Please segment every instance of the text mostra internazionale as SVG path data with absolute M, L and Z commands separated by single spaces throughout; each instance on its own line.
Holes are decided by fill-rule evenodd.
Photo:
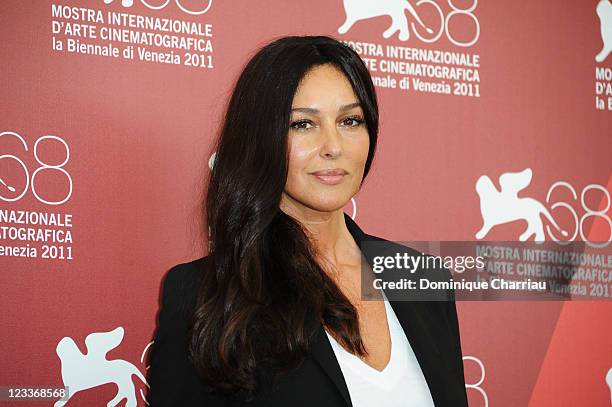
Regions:
M 77 7 L 71 7 L 59 5 L 52 5 L 52 17 L 56 19 L 52 21 L 53 32 L 68 36 L 72 46 L 78 52 L 104 55 L 103 48 L 111 48 L 111 44 L 104 45 L 87 43 L 93 40 L 100 40 L 132 44 L 169 48 L 186 51 L 213 53 L 212 39 L 212 24 L 194 21 L 190 21 L 109 11 L 104 13 L 100 10 Z

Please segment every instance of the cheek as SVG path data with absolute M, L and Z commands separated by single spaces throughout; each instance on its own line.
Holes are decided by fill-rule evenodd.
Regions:
M 359 171 L 363 171 L 365 164 L 367 160 L 369 149 L 369 136 L 367 132 L 363 132 L 365 133 L 354 139 L 354 142 L 349 145 L 347 149 L 347 153 L 350 154 L 350 161 L 355 166 L 354 170 Z
M 288 164 L 287 189 L 293 189 L 307 181 L 307 175 L 308 164 L 312 159 L 313 154 L 316 153 L 316 149 L 306 143 L 302 140 L 290 138 L 288 142 L 289 153 Z

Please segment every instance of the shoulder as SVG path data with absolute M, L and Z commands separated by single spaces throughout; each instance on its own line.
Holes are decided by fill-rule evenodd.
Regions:
M 188 354 L 188 332 L 189 322 L 196 298 L 202 274 L 208 269 L 209 260 L 206 256 L 189 262 L 177 264 L 168 271 L 163 279 L 161 304 L 158 316 L 158 322 L 149 356 L 149 364 L 148 377 L 149 389 L 148 398 L 150 406 L 183 406 L 190 405 L 225 406 L 225 398 L 208 394 L 206 386 L 201 382 Z
M 162 298 L 166 300 L 172 300 L 179 299 L 185 304 L 194 302 L 196 297 L 199 286 L 203 275 L 209 269 L 210 261 L 210 256 L 206 256 L 187 262 L 177 264 L 170 268 L 163 279 L 162 286 Z
M 186 331 L 187 322 L 191 316 L 197 301 L 197 297 L 202 278 L 204 274 L 209 267 L 210 260 L 208 256 L 191 261 L 174 265 L 165 275 L 161 283 L 161 305 L 160 322 L 169 325 L 175 325 L 180 324 L 180 330 L 175 326 L 175 331 Z
M 187 262 L 177 264 L 170 268 L 165 277 L 165 284 L 173 284 L 182 285 L 197 281 L 201 276 L 202 272 L 208 268 L 210 261 L 210 257 L 209 255 Z

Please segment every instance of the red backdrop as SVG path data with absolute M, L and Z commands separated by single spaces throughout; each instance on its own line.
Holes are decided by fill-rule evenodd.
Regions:
M 574 2 L 526 2 L 426 0 L 412 1 L 413 14 L 405 1 L 286 1 L 140 0 L 131 5 L 120 0 L 43 1 L 5 0 L 0 3 L 1 58 L 0 185 L 0 259 L 3 317 L 0 386 L 63 386 L 62 373 L 79 370 L 77 351 L 87 352 L 85 337 L 123 327 L 123 338 L 114 343 L 109 336 L 91 336 L 92 349 L 108 348 L 107 360 L 120 359 L 144 374 L 146 355 L 155 328 L 161 278 L 171 265 L 203 256 L 207 243 L 198 239 L 197 202 L 225 101 L 241 68 L 256 49 L 280 35 L 325 34 L 350 43 L 367 62 L 377 82 L 381 119 L 378 153 L 365 186 L 346 209 L 366 232 L 394 240 L 473 240 L 483 222 L 475 182 L 482 174 L 496 182 L 501 174 L 531 168 L 532 182 L 521 194 L 543 203 L 575 240 L 606 241 L 610 238 L 612 84 L 612 5 L 609 0 Z M 608 406 L 611 396 L 605 375 L 612 366 L 612 303 L 603 297 L 587 302 L 458 302 L 469 401 L 472 406 Z M 122 371 L 106 375 L 87 374 L 84 387 L 67 405 L 104 405 L 115 396 Z M 492 228 L 485 239 L 516 240 L 527 224 L 521 219 Z M 144 384 L 134 376 L 126 391 L 145 406 Z M 431 33 L 419 25 L 417 15 Z

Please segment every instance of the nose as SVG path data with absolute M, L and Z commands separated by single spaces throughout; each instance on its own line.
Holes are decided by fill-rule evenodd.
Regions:
M 340 156 L 342 152 L 342 143 L 341 136 L 338 130 L 335 126 L 331 126 L 327 130 L 322 132 L 322 143 L 320 151 L 320 155 L 324 158 L 336 158 Z

